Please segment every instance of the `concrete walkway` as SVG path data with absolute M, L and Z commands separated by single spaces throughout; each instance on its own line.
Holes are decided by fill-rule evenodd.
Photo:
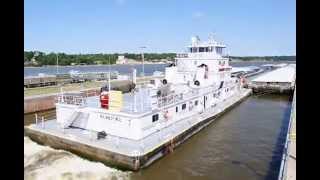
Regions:
M 295 90 L 292 105 L 291 113 L 288 130 L 286 142 L 284 149 L 279 175 L 278 180 L 295 180 L 296 178 L 296 92 Z
M 286 180 L 295 180 L 296 178 L 296 120 L 295 97 L 294 99 L 294 103 L 292 107 L 293 108 L 291 116 L 292 120 L 292 123 L 289 136 L 289 148 L 288 157 L 287 164 L 288 162 L 287 169 Z

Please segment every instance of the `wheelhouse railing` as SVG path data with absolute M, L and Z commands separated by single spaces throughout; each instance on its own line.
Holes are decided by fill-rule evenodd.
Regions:
M 62 93 L 58 95 L 57 95 L 56 99 L 56 103 L 63 104 L 67 104 L 79 106 L 85 106 L 86 104 L 86 97 L 84 93 Z
M 187 93 L 171 93 L 166 96 L 157 97 L 157 107 L 159 108 L 182 101 L 188 100 L 188 99 L 193 97 L 197 95 L 202 95 L 210 93 L 214 93 L 218 91 L 217 87 L 215 86 L 210 86 L 208 87 L 207 87 L 199 89 L 193 89 Z
M 175 56 L 178 58 L 188 58 L 188 53 L 179 53 Z

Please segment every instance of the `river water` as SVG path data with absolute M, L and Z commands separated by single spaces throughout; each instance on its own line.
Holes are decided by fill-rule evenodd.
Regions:
M 161 180 L 165 179 L 184 180 L 200 179 L 203 180 L 227 180 L 231 179 L 246 180 L 254 179 L 272 180 L 277 178 L 280 166 L 283 146 L 285 139 L 290 114 L 291 102 L 289 96 L 271 95 L 266 95 L 262 96 L 252 96 L 223 115 L 210 125 L 181 145 L 172 153 L 162 158 L 147 168 L 137 172 L 122 171 L 102 165 L 101 163 L 88 161 L 70 153 L 60 150 L 54 150 L 48 147 L 38 145 L 25 137 L 25 179 L 45 179 L 49 178 L 58 179 L 106 179 Z M 25 121 L 32 122 L 33 115 L 25 116 Z
M 58 71 L 60 73 L 68 73 L 72 70 L 82 72 L 108 72 L 109 67 L 111 71 L 117 71 L 121 74 L 128 74 L 130 73 L 132 68 L 136 68 L 137 70 L 137 74 L 140 75 L 142 71 L 142 65 L 140 64 L 135 64 L 133 65 L 111 65 L 110 67 L 107 65 L 98 65 L 76 66 L 64 66 L 58 67 Z M 24 70 L 24 76 L 36 76 L 40 73 L 42 73 L 52 75 L 56 74 L 57 70 L 56 66 L 47 66 L 45 67 L 25 67 Z M 258 66 L 269 63 L 273 64 L 286 63 L 296 63 L 294 62 L 283 62 L 285 61 L 277 62 L 264 62 L 260 61 L 262 62 L 230 62 L 230 66 L 231 65 L 235 67 L 248 66 Z M 144 67 L 146 76 L 147 75 L 152 75 L 154 71 L 164 71 L 165 67 L 169 64 L 145 64 Z

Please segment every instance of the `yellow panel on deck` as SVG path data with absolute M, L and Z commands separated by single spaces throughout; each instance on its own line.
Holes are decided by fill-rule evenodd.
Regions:
M 120 111 L 123 105 L 123 96 L 121 91 L 110 91 L 109 94 L 109 110 L 112 111 Z

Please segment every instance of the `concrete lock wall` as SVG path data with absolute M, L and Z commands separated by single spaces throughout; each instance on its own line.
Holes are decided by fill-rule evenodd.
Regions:
M 47 110 L 55 108 L 55 95 L 49 95 L 51 96 L 38 97 L 27 99 L 24 100 L 24 111 L 25 115 L 27 113 L 37 112 L 40 111 Z
M 50 95 L 38 96 L 32 97 L 28 97 L 24 99 L 24 114 L 31 113 L 48 110 L 53 109 L 55 109 L 55 99 L 57 94 L 54 94 Z M 96 94 L 98 92 L 100 92 L 100 89 L 93 89 L 89 90 L 83 91 L 87 96 L 92 96 Z

